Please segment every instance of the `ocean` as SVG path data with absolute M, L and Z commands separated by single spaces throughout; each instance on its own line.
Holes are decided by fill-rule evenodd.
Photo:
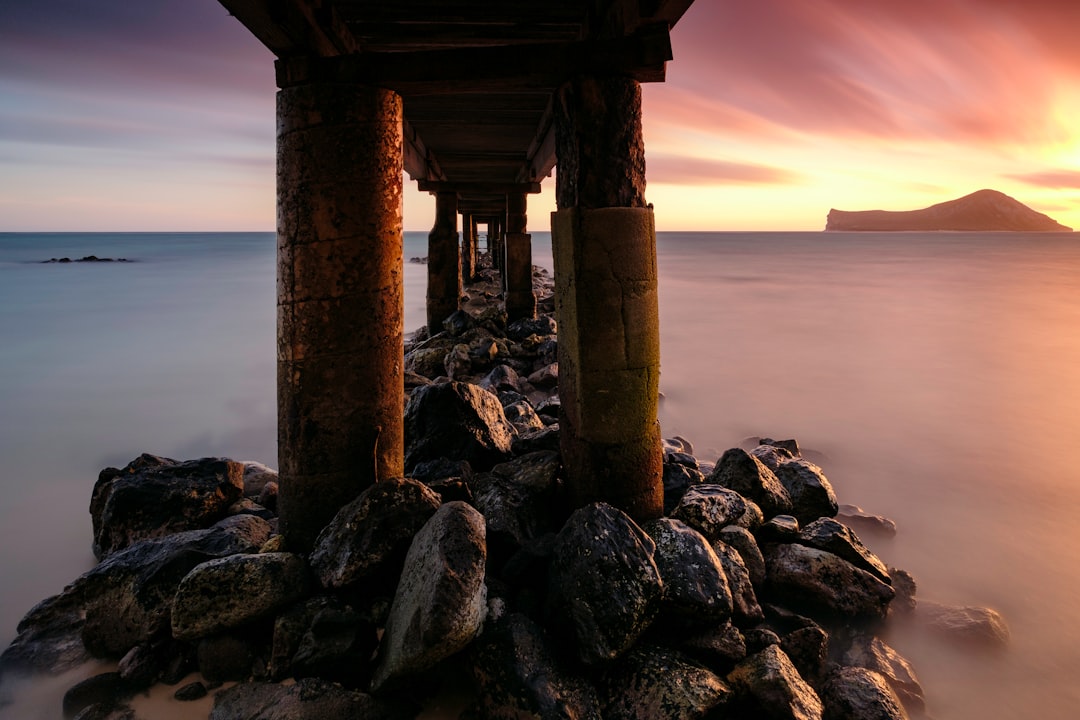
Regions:
M 1080 439 L 1080 241 L 1075 234 L 658 233 L 662 356 L 661 421 L 665 436 L 682 435 L 709 461 L 749 436 L 793 437 L 817 454 L 840 499 L 897 521 L 894 539 L 866 538 L 882 559 L 915 575 L 919 598 L 996 608 L 1010 625 L 1011 643 L 998 653 L 956 644 L 924 632 L 893 633 L 888 641 L 913 663 L 925 687 L 930 714 L 937 720 L 1071 720 L 1080 701 L 1080 528 L 1080 466 L 1073 457 Z M 148 452 L 180 459 L 219 455 L 276 465 L 274 237 L 272 233 L 32 234 L 0 234 L 0 643 L 7 646 L 23 613 L 91 566 L 89 496 L 98 471 Z M 0 717 L 57 720 L 64 680 L 0 692 L 15 700 Z M 426 233 L 405 233 L 406 332 L 423 324 L 426 267 L 407 260 L 426 253 Z M 549 235 L 534 232 L 535 263 L 551 268 Z M 126 263 L 41 263 L 52 258 L 91 256 L 129 259 Z M 194 717 L 192 706 L 181 706 L 172 717 Z

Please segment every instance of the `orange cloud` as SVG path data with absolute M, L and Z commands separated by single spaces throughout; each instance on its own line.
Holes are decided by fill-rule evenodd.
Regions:
M 677 155 L 647 155 L 646 160 L 648 177 L 651 182 L 681 185 L 733 185 L 756 184 L 794 184 L 800 181 L 801 175 L 783 169 L 761 165 L 741 163 Z
M 1006 177 L 1036 186 L 1057 189 L 1080 189 L 1080 171 L 1066 170 L 1053 170 L 1049 171 L 1006 175 Z

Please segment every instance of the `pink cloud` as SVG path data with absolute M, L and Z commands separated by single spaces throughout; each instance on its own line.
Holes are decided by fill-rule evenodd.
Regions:
M 1030 185 L 1055 189 L 1080 189 L 1080 171 L 1068 170 L 1052 170 L 1048 171 L 1007 175 L 1006 177 L 1026 183 Z
M 779 168 L 759 165 L 674 155 L 655 155 L 647 154 L 646 161 L 648 177 L 651 182 L 683 185 L 735 185 L 758 184 L 793 184 L 799 182 L 801 175 Z

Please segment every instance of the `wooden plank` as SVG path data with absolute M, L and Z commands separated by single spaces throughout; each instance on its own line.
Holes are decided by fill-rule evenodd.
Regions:
M 440 181 L 419 181 L 418 186 L 420 191 L 429 192 L 454 192 L 460 195 L 482 195 L 495 194 L 504 195 L 513 193 L 526 194 L 536 194 L 542 191 L 539 182 L 518 183 L 468 182 Z

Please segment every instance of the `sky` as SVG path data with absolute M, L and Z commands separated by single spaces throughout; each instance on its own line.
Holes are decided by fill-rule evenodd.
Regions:
M 658 230 L 821 230 L 829 209 L 916 209 L 986 188 L 999 190 L 1073 228 L 1080 229 L 1080 6 L 1078 0 L 905 0 L 899 3 L 858 0 L 697 0 L 671 34 L 675 59 L 667 65 L 667 82 L 642 88 L 649 200 L 656 208 Z M 275 128 L 273 58 L 216 0 L 53 0 L 47 3 L 0 0 L 0 231 L 274 230 Z M 430 230 L 434 204 L 409 181 L 405 195 L 405 230 Z M 551 179 L 529 205 L 530 228 L 546 231 L 555 188 Z

